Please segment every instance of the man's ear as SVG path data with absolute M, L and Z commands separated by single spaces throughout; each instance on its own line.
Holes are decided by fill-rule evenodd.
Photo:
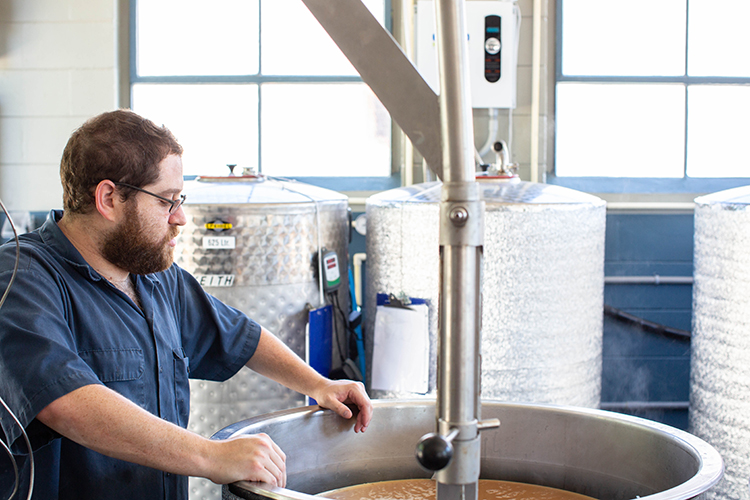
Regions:
M 122 206 L 119 195 L 116 190 L 116 187 L 113 181 L 106 179 L 97 184 L 94 195 L 96 209 L 104 218 L 111 221 L 116 221 L 119 210 L 118 207 Z

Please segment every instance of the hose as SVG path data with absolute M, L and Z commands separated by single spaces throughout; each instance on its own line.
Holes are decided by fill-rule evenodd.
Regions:
M 604 307 L 604 315 L 608 316 L 625 323 L 634 324 L 646 331 L 682 341 L 690 342 L 691 336 L 691 332 L 675 328 L 649 321 L 639 317 L 632 315 L 621 310 L 605 304 Z

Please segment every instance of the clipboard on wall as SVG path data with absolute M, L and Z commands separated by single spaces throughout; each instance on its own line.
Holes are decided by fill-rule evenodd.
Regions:
M 429 389 L 429 306 L 425 299 L 412 298 L 405 302 L 385 294 L 378 294 L 373 340 L 372 371 L 371 389 L 405 393 L 426 394 Z

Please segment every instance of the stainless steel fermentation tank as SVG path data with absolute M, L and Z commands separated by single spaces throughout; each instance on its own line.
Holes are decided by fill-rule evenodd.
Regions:
M 182 205 L 187 218 L 175 252 L 176 262 L 200 281 L 207 292 L 248 315 L 276 335 L 304 360 L 306 353 L 306 328 L 309 307 L 317 308 L 323 303 L 318 255 L 322 247 L 336 252 L 343 268 L 348 259 L 348 199 L 339 193 L 302 183 L 256 176 L 201 178 L 185 183 L 186 204 Z M 254 415 L 305 405 L 305 397 L 244 368 L 237 375 L 223 383 L 191 380 L 191 410 L 188 428 L 207 437 L 229 424 Z M 219 498 L 220 488 L 209 481 L 191 479 L 191 498 Z M 342 271 L 339 298 L 343 310 L 349 307 L 348 275 Z
M 713 448 L 694 436 L 652 421 L 598 410 L 558 406 L 483 401 L 481 412 L 483 418 L 499 418 L 502 422 L 500 428 L 481 433 L 481 478 L 516 481 L 563 489 L 605 500 L 672 500 L 693 498 L 713 485 L 721 476 L 721 458 Z M 424 433 L 434 428 L 435 401 L 378 400 L 374 402 L 375 409 L 371 425 L 363 435 L 353 433 L 353 423 L 316 407 L 281 412 L 239 422 L 222 430 L 213 438 L 222 439 L 242 434 L 265 432 L 287 452 L 287 489 L 282 489 L 259 483 L 243 482 L 223 487 L 223 499 L 228 500 L 266 498 L 276 500 L 314 500 L 310 495 L 350 485 L 408 478 L 430 478 L 431 474 L 420 467 L 414 456 L 414 445 Z
M 705 496 L 710 499 L 750 499 L 750 186 L 715 193 L 695 199 L 693 319 L 690 396 L 690 430 L 717 448 L 725 460 L 726 472 L 721 482 Z
M 479 182 L 481 197 L 484 202 L 485 232 L 483 252 L 481 345 L 482 397 L 507 401 L 561 404 L 589 407 L 599 407 L 601 378 L 604 241 L 606 208 L 603 201 L 593 196 L 561 187 L 511 180 L 488 179 Z M 435 182 L 386 191 L 367 199 L 367 233 L 366 332 L 374 331 L 376 294 L 385 293 L 427 299 L 430 304 L 430 392 L 434 394 L 437 377 L 438 309 L 439 281 L 438 224 L 441 183 Z M 373 391 L 376 397 L 415 397 L 406 393 Z M 368 355 L 372 353 L 373 337 L 366 337 Z

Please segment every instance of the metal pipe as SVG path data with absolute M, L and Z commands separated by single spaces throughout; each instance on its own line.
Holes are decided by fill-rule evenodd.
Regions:
M 605 284 L 642 284 L 665 285 L 692 285 L 694 280 L 692 276 L 661 276 L 657 274 L 651 276 L 606 276 L 604 279 Z
M 401 0 L 393 6 L 394 14 L 398 12 L 400 16 L 393 15 L 398 21 L 398 30 L 394 30 L 394 35 L 397 41 L 401 46 L 407 58 L 412 61 L 414 60 L 414 34 L 415 12 L 414 0 Z M 414 148 L 409 136 L 400 130 L 401 159 L 402 167 L 402 186 L 408 186 L 414 184 Z
M 464 0 L 436 0 L 437 44 L 441 94 L 439 100 L 443 169 L 442 199 L 440 206 L 440 276 L 438 384 L 436 412 L 438 433 L 444 436 L 459 431 L 452 442 L 454 450 L 453 458 L 446 467 L 437 473 L 437 500 L 476 500 L 480 466 L 479 411 L 480 282 L 483 233 L 483 208 L 474 174 L 474 142 L 469 89 L 469 65 Z
M 625 402 L 604 402 L 600 403 L 600 409 L 610 411 L 622 412 L 625 411 L 650 410 L 689 410 L 689 401 L 627 401 Z
M 533 7 L 532 34 L 532 67 L 531 112 L 530 165 L 530 182 L 539 182 L 539 140 L 540 118 L 540 102 L 541 98 L 540 94 L 541 82 L 541 0 L 533 0 Z
M 479 267 L 481 263 L 481 247 L 445 245 L 441 249 L 442 293 L 440 303 L 440 327 L 437 412 L 439 434 L 446 435 L 452 430 L 459 430 L 458 435 L 453 439 L 454 458 L 448 466 L 437 473 L 438 487 L 438 500 L 443 496 L 450 499 L 461 498 L 476 498 L 476 483 L 479 479 L 480 463 L 480 446 L 478 426 L 479 413 L 478 400 L 480 377 L 478 360 L 480 339 L 479 334 L 480 317 L 475 313 L 479 308 Z
M 497 139 L 497 134 L 499 127 L 499 110 L 496 108 L 490 108 L 488 111 L 488 134 L 485 143 L 479 148 L 478 153 L 480 159 L 480 163 L 485 163 L 482 158 L 486 154 L 489 152 L 494 143 Z
M 440 134 L 442 142 L 442 148 L 444 183 L 474 181 L 474 149 L 473 126 L 469 88 L 469 64 L 464 0 L 437 0 L 435 4 L 436 10 L 437 44 L 439 74 L 441 92 L 438 99 L 440 114 Z
M 640 329 L 646 331 L 682 341 L 691 341 L 692 333 L 688 331 L 671 327 L 653 322 L 633 315 L 621 310 L 608 305 L 604 303 L 604 314 L 617 320 L 635 325 Z
M 362 265 L 366 260 L 366 253 L 356 253 L 352 256 L 354 275 L 354 281 L 355 295 L 357 306 L 362 307 L 363 303 L 362 281 Z
M 477 419 L 477 394 L 479 387 L 479 375 L 475 359 L 479 344 L 478 333 L 480 319 L 471 312 L 479 306 L 479 291 L 477 286 L 479 270 L 477 266 L 479 260 L 476 248 L 445 246 L 443 250 L 443 279 L 446 283 L 443 289 L 448 292 L 441 300 L 441 328 L 446 332 L 439 347 L 441 364 L 443 368 L 439 374 L 438 384 L 441 389 L 441 396 L 438 402 L 438 410 L 442 419 L 450 423 L 466 423 Z M 464 336 L 464 331 L 472 334 Z

